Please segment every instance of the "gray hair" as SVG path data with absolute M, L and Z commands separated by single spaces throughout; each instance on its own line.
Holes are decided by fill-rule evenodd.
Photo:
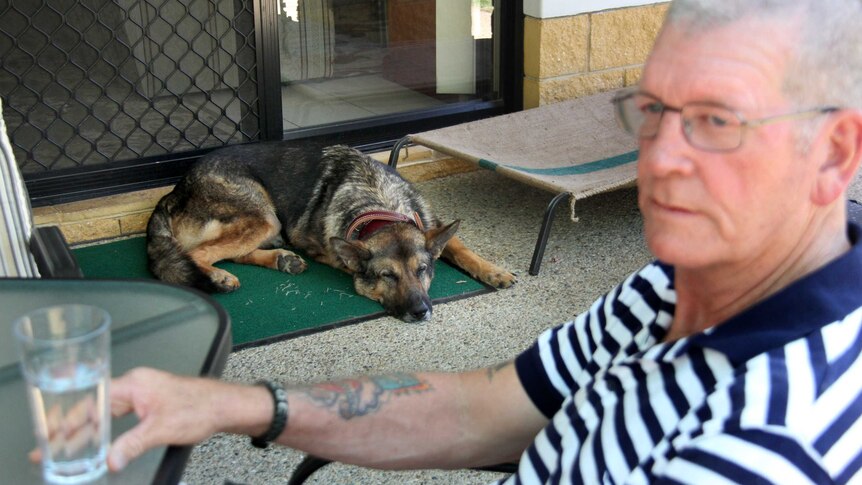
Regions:
M 862 108 L 862 0 L 674 0 L 669 8 L 666 23 L 693 33 L 726 24 L 749 17 L 780 21 L 784 20 L 798 22 L 800 28 L 796 40 L 796 50 L 785 74 L 783 91 L 801 110 L 817 106 L 830 106 Z

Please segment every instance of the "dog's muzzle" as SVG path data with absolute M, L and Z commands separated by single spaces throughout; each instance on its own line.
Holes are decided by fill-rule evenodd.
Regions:
M 432 313 L 432 305 L 430 301 L 427 297 L 417 295 L 416 297 L 412 298 L 408 307 L 402 311 L 397 312 L 401 314 L 395 316 L 406 322 L 411 323 L 422 322 L 430 320 Z

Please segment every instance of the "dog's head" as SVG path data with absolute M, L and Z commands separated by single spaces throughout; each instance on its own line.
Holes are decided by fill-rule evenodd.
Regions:
M 330 244 L 340 261 L 353 276 L 356 293 L 381 303 L 388 314 L 409 322 L 425 321 L 431 318 L 433 308 L 427 291 L 434 276 L 434 263 L 458 228 L 460 221 L 455 221 L 449 225 L 424 231 L 409 223 L 396 223 L 379 230 L 364 240 L 349 241 L 336 237 L 330 238 Z

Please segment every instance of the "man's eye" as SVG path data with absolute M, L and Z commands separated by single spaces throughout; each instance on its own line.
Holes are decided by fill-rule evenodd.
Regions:
M 664 109 L 664 107 L 661 103 L 657 102 L 654 102 L 645 104 L 641 107 L 641 111 L 646 114 L 657 114 L 661 113 Z
M 730 123 L 726 117 L 715 115 L 709 115 L 707 118 L 707 123 L 711 126 L 717 128 L 721 128 L 725 127 Z

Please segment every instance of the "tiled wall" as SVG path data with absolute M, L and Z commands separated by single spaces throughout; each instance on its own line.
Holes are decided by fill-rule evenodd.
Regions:
M 663 20 L 667 7 L 666 2 L 653 5 L 630 7 L 562 17 L 539 19 L 526 16 L 524 30 L 524 107 L 529 108 L 636 84 L 639 78 L 643 64 L 652 46 Z

